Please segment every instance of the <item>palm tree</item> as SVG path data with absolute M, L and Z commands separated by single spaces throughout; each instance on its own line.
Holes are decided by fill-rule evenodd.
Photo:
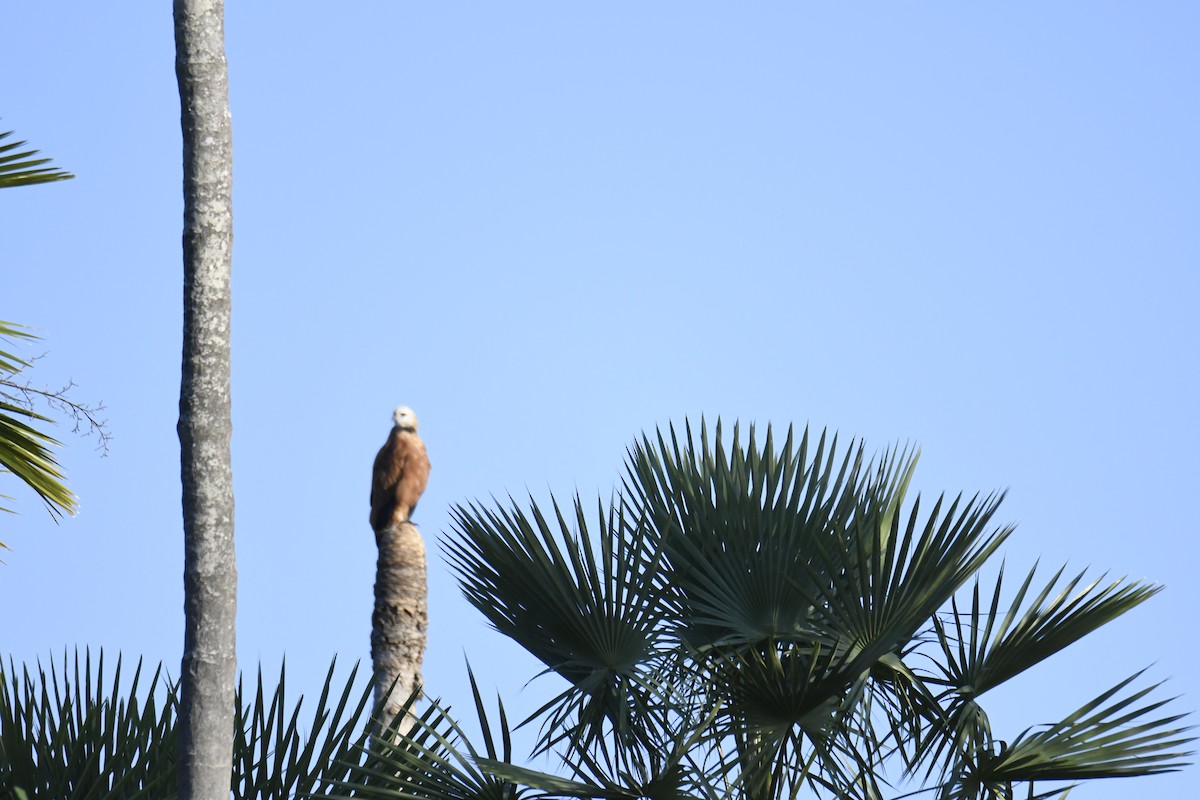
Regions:
M 1064 795 L 1069 781 L 1171 772 L 1185 765 L 1186 730 L 1135 674 L 1061 721 L 1013 735 L 993 729 L 985 710 L 989 692 L 1156 594 L 1160 587 L 1143 582 L 1065 577 L 1061 569 L 1043 582 L 1031 568 L 1007 602 L 1003 574 L 990 589 L 979 576 L 1014 529 L 993 522 L 1003 495 L 906 500 L 918 453 L 904 449 L 869 460 L 858 441 L 839 451 L 837 437 L 788 434 L 778 450 L 769 427 L 760 447 L 753 427 L 743 447 L 738 426 L 727 444 L 719 421 L 712 437 L 702 421 L 697 439 L 691 427 L 643 438 L 630 451 L 622 489 L 611 503 L 589 511 L 577 496 L 572 506 L 458 506 L 445 552 L 467 598 L 495 627 L 535 655 L 566 687 L 529 719 L 542 723 L 537 750 L 558 752 L 569 774 L 564 777 L 533 770 L 492 755 L 476 761 L 509 789 L 522 785 L 557 797 L 786 800 L 806 795 L 869 799 L 925 792 L 942 799 Z M 448 783 L 439 800 L 460 796 Z
M 232 227 L 232 140 L 223 29 L 223 3 L 218 0 L 175 0 L 176 69 L 180 94 L 183 147 L 184 230 L 183 235 L 184 289 L 183 359 L 178 430 L 181 445 L 184 533 L 185 638 L 180 687 L 180 794 L 186 800 L 228 800 L 234 730 L 235 634 L 237 582 L 231 454 L 230 344 Z

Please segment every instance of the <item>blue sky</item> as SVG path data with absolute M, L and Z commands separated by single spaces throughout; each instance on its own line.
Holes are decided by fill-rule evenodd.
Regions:
M 429 691 L 461 707 L 467 698 L 463 654 L 520 709 L 554 688 L 525 681 L 536 669 L 465 605 L 435 550 L 452 504 L 508 494 L 608 496 L 620 478 L 625 448 L 643 430 L 689 417 L 825 427 L 865 438 L 869 451 L 911 440 L 924 450 L 916 484 L 923 493 L 1010 490 L 999 517 L 1020 524 L 1005 553 L 1011 569 L 1072 567 L 1165 583 L 1160 596 L 1028 675 L 993 711 L 1005 733 L 1056 719 L 1143 666 L 1190 710 L 1200 696 L 1197 494 L 1200 229 L 1200 8 L 1191 3 L 919 4 L 687 3 L 360 3 L 231 3 L 226 18 L 235 142 L 234 457 L 240 580 L 239 649 L 243 666 L 275 669 L 286 652 L 291 687 L 315 690 L 330 658 L 367 659 L 375 549 L 367 521 L 370 464 L 398 403 L 416 408 L 434 469 L 416 518 L 430 546 L 431 633 L 425 673 Z M 26 4 L 7 9 L 0 122 L 78 175 L 72 182 L 0 194 L 1 318 L 26 322 L 45 338 L 34 377 L 52 387 L 74 379 L 78 399 L 105 402 L 113 442 L 107 458 L 64 429 L 62 457 L 83 511 L 59 526 L 13 485 L 21 515 L 3 519 L 0 649 L 25 662 L 80 644 L 177 666 L 182 642 L 182 545 L 176 433 L 180 331 L 180 141 L 169 2 L 156 4 Z M 1192 773 L 1086 787 L 1079 797 L 1180 796 L 1198 782 Z

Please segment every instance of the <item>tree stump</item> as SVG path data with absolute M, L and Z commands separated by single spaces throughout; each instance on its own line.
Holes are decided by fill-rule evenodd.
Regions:
M 419 528 L 405 520 L 376 532 L 378 551 L 374 612 L 372 618 L 371 653 L 374 671 L 375 709 L 381 728 L 391 723 L 414 694 L 419 695 L 422 682 L 421 670 L 428 629 L 426 554 Z M 409 719 L 399 728 L 402 733 L 407 732 L 415 719 L 410 710 Z

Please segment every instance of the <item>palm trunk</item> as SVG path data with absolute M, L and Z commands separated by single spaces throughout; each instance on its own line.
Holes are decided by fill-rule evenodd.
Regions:
M 374 670 L 376 713 L 382 725 L 389 724 L 401 710 L 414 691 L 419 691 L 428 624 L 426 562 L 425 547 L 419 530 L 410 522 L 402 522 L 377 532 L 376 537 L 379 550 L 375 588 L 375 607 L 372 619 L 371 651 Z M 411 725 L 403 725 L 400 730 L 405 731 Z
M 186 800 L 228 800 L 231 783 L 236 661 L 235 636 L 237 575 L 234 548 L 234 514 L 231 457 L 230 347 L 232 220 L 232 148 L 221 0 L 174 0 L 176 64 L 181 103 L 184 194 L 184 333 L 179 426 L 185 543 L 185 639 L 181 674 L 179 795 Z

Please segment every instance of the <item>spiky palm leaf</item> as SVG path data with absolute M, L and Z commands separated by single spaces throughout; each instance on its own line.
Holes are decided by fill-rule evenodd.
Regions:
M 161 667 L 154 672 L 141 697 L 142 664 L 138 664 L 127 692 L 121 684 L 121 660 L 110 683 L 105 683 L 103 654 L 98 658 L 94 674 L 90 651 L 81 659 L 76 653 L 73 672 L 64 653 L 60 670 L 47 673 L 39 665 L 34 676 L 28 668 L 18 671 L 11 662 L 7 675 L 0 669 L 0 797 L 26 797 L 30 800 L 71 797 L 81 800 L 144 800 L 169 796 L 174 793 L 176 752 L 174 686 L 161 680 Z
M 646 576 L 655 573 L 659 559 L 619 509 L 606 515 L 602 508 L 591 528 L 582 502 L 576 497 L 572 519 L 553 501 L 553 525 L 535 504 L 529 516 L 518 508 L 486 510 L 473 505 L 452 511 L 455 529 L 443 548 L 468 600 L 501 632 L 511 637 L 571 685 L 536 713 L 550 715 L 540 749 L 549 749 L 572 718 L 580 723 L 569 735 L 578 743 L 594 741 L 609 724 L 622 736 L 640 730 L 630 717 L 645 707 L 651 688 L 645 682 L 646 670 L 659 649 L 660 605 Z
M 39 151 L 31 149 L 21 150 L 27 143 L 23 141 L 0 143 L 0 188 L 6 188 L 65 180 L 75 177 L 70 173 L 55 167 L 44 167 L 52 160 L 48 158 L 34 158 Z M 14 132 L 0 132 L 0 140 L 7 138 Z
M 303 725 L 301 719 L 302 698 L 292 707 L 286 699 L 286 671 L 283 665 L 273 690 L 265 685 L 260 667 L 253 696 L 248 695 L 240 679 L 237 689 L 238 714 L 234 742 L 233 793 L 235 798 L 284 799 L 309 796 L 331 790 L 348 776 L 353 760 L 360 751 L 370 733 L 367 722 L 371 709 L 372 686 L 356 690 L 357 663 L 351 670 L 340 692 L 334 692 L 336 657 L 331 664 L 312 715 Z
M 319 796 L 328 800 L 350 800 L 356 798 L 367 800 L 521 800 L 529 792 L 503 776 L 481 768 L 480 763 L 503 763 L 512 760 L 511 735 L 502 702 L 499 706 L 500 747 L 496 745 L 492 724 L 486 712 L 473 673 L 468 669 L 478 721 L 483 734 L 485 747 L 482 754 L 464 733 L 447 708 L 435 700 L 419 716 L 408 713 L 415 698 L 411 698 L 402 713 L 396 715 L 388 728 L 358 748 L 358 753 L 344 761 L 348 768 L 345 777 Z M 399 727 L 409 725 L 408 733 L 400 734 Z
M 1019 782 L 1064 781 L 1149 775 L 1177 771 L 1191 762 L 1185 761 L 1192 753 L 1185 748 L 1196 739 L 1186 734 L 1191 727 L 1177 725 L 1184 714 L 1154 715 L 1170 700 L 1160 700 L 1138 705 L 1160 685 L 1152 685 L 1121 697 L 1126 688 L 1141 676 L 1140 671 L 1090 701 L 1058 723 L 1027 729 L 1008 745 L 977 751 L 958 768 L 957 780 L 948 783 L 941 796 L 950 800 L 954 798 L 999 795 L 1000 788 Z
M 945 657 L 945 674 L 960 694 L 969 693 L 976 697 L 1021 673 L 1139 605 L 1161 591 L 1161 586 L 1138 581 L 1117 580 L 1102 587 L 1103 575 L 1081 588 L 1086 570 L 1071 579 L 1051 598 L 1066 568 L 1060 568 L 1021 613 L 1037 570 L 1036 564 L 1029 572 L 1002 617 L 998 614 L 1003 586 L 1003 568 L 996 580 L 990 605 L 986 611 L 982 608 L 978 579 L 975 584 L 969 615 L 960 613 L 956 602 L 952 603 L 954 629 L 952 637 L 939 617 L 934 619 L 939 643 Z
M 575 778 L 566 778 L 491 758 L 478 760 L 479 765 L 495 775 L 518 785 L 526 786 L 554 797 L 579 798 L 599 798 L 603 800 L 715 800 L 721 796 L 716 782 L 710 782 L 703 770 L 689 760 L 699 737 L 698 732 L 683 730 L 667 742 L 651 747 L 643 743 L 619 749 L 601 749 L 598 755 L 584 750 L 572 750 L 573 763 L 569 766 Z
M 773 770 L 800 744 L 798 731 L 816 732 L 840 704 L 850 680 L 835 671 L 837 642 L 819 635 L 819 597 L 832 578 L 807 568 L 805 553 L 814 549 L 817 541 L 841 531 L 853 509 L 854 489 L 863 467 L 862 448 L 853 444 L 842 457 L 823 433 L 810 463 L 807 430 L 796 449 L 792 430 L 777 453 L 770 427 L 760 450 L 753 427 L 744 449 L 736 424 L 728 451 L 718 422 L 713 439 L 702 421 L 698 438 L 688 424 L 682 439 L 672 427 L 670 437 L 644 438 L 630 453 L 625 484 L 626 501 L 633 512 L 652 521 L 650 537 L 666 555 L 666 566 L 657 577 L 681 658 L 677 668 L 709 697 L 710 707 L 724 707 L 711 736 L 742 743 L 736 748 L 738 770 Z
M 677 637 L 696 650 L 808 635 L 812 597 L 818 591 L 799 568 L 799 554 L 842 520 L 852 508 L 845 486 L 853 483 L 861 466 L 861 448 L 850 447 L 842 461 L 837 461 L 836 436 L 829 446 L 823 433 L 811 464 L 806 461 L 810 440 L 806 431 L 796 452 L 790 428 L 782 452 L 775 453 L 771 429 L 760 452 L 751 428 L 749 446 L 743 450 L 736 425 L 731 449 L 726 453 L 719 420 L 713 442 L 703 421 L 698 442 L 689 424 L 682 441 L 671 427 L 669 441 L 660 430 L 656 442 L 645 436 L 629 456 L 624 499 L 634 514 L 650 521 L 649 535 L 666 556 L 665 566 L 655 578 L 672 608 Z
M 942 735 L 928 739 L 929 748 L 922 750 L 920 757 L 929 761 L 928 774 L 938 767 L 953 770 L 958 755 L 988 750 L 992 740 L 991 727 L 978 699 L 989 690 L 1013 678 L 1147 600 L 1162 588 L 1148 583 L 1119 580 L 1102 586 L 1103 576 L 1080 588 L 1086 572 L 1081 572 L 1055 593 L 1065 568 L 1059 569 L 1038 593 L 1026 604 L 1037 570 L 1036 564 L 1027 574 L 1005 611 L 1000 612 L 1005 570 L 999 571 L 990 600 L 985 603 L 976 578 L 969 611 L 961 611 L 957 599 L 952 599 L 949 625 L 939 615 L 932 620 L 941 658 L 936 662 L 947 710 L 935 724 L 944 728 Z
M 111 683 L 106 681 L 102 654 L 94 665 L 89 653 L 46 670 L 0 670 L 0 799 L 156 800 L 173 797 L 177 791 L 177 686 L 162 679 L 161 664 L 147 685 L 143 682 L 140 662 L 130 685 L 123 687 L 120 661 Z M 281 800 L 324 793 L 341 788 L 369 750 L 372 685 L 356 686 L 357 666 L 350 672 L 339 690 L 332 663 L 312 714 L 302 714 L 303 698 L 293 704 L 286 697 L 284 668 L 273 686 L 263 681 L 261 671 L 252 691 L 239 683 L 231 787 L 235 800 Z

